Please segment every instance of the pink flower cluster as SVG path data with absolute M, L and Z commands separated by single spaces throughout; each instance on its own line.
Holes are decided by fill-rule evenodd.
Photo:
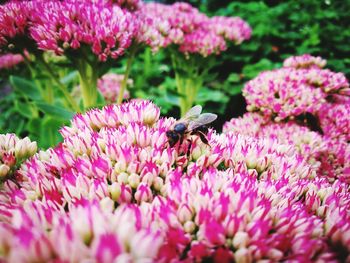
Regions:
M 4 5 L 0 5 L 0 47 L 7 46 L 7 48 L 12 49 L 14 44 L 12 41 L 17 38 L 19 39 L 28 33 L 29 23 L 28 23 L 30 19 L 33 6 L 33 3 L 25 1 L 19 2 L 12 1 Z
M 110 58 L 116 59 L 125 53 L 126 49 L 134 42 L 140 45 L 148 45 L 155 51 L 165 46 L 165 38 L 168 33 L 168 22 L 137 10 L 142 6 L 142 1 L 128 0 L 115 1 L 95 0 L 87 1 L 75 0 L 55 1 L 31 0 L 33 1 L 10 2 L 0 7 L 0 47 L 22 50 L 26 47 L 30 52 L 38 48 L 45 51 L 52 51 L 59 55 L 70 54 L 74 51 L 79 51 L 81 56 L 85 57 L 89 55 L 89 48 L 100 61 L 104 61 Z
M 241 118 L 232 120 L 224 125 L 224 132 L 232 131 L 236 133 L 261 138 L 272 138 L 283 144 L 292 145 L 300 155 L 304 157 L 312 167 L 314 167 L 319 175 L 327 177 L 331 183 L 336 179 L 350 183 L 350 118 L 349 85 L 343 73 L 334 73 L 328 70 L 319 69 L 326 63 L 319 57 L 312 57 L 308 55 L 298 57 L 291 57 L 284 62 L 285 68 L 261 73 L 258 77 L 247 83 L 244 92 L 248 105 L 248 109 L 256 112 L 246 114 Z M 310 130 L 311 128 L 319 133 Z
M 113 73 L 108 73 L 104 75 L 97 81 L 97 87 L 105 99 L 108 103 L 112 103 L 116 102 L 120 90 L 120 86 L 124 78 L 124 75 L 117 74 Z M 128 90 L 127 89 L 124 93 L 124 99 L 128 99 L 130 95 L 129 94 Z M 128 85 L 132 85 L 133 81 L 130 79 L 128 79 L 127 82 Z
M 23 55 L 18 54 L 14 54 L 8 53 L 9 54 L 0 55 L 0 69 L 7 69 L 12 68 L 19 64 L 23 62 L 24 60 L 22 56 Z
M 333 139 L 340 139 L 345 141 L 350 142 L 350 100 L 341 103 L 327 103 L 323 104 L 318 115 L 319 115 L 320 125 L 325 135 Z
M 251 29 L 245 21 L 238 17 L 218 17 L 208 18 L 205 14 L 201 13 L 197 9 L 186 3 L 175 3 L 172 5 L 167 5 L 156 3 L 148 3 L 143 5 L 141 11 L 155 17 L 159 17 L 164 21 L 168 21 L 170 28 L 169 33 L 166 39 L 166 45 L 174 44 L 179 46 L 179 51 L 188 55 L 197 53 L 204 57 L 214 54 L 218 54 L 227 49 L 226 39 L 238 44 L 250 38 L 251 34 Z
M 248 262 L 261 260 L 280 261 L 345 261 L 350 253 L 349 222 L 350 196 L 345 183 L 335 180 L 332 184 L 316 174 L 315 170 L 291 145 L 282 144 L 271 138 L 262 139 L 230 133 L 220 135 L 210 130 L 207 136 L 210 146 L 206 145 L 195 135 L 191 136 L 181 145 L 169 147 L 165 133 L 174 126 L 175 120 L 171 118 L 159 118 L 160 109 L 148 101 L 131 101 L 120 105 L 111 105 L 76 115 L 69 126 L 62 128 L 63 142 L 54 148 L 40 152 L 24 163 L 18 171 L 18 186 L 8 180 L 0 192 L 0 258 L 6 261 L 67 261 L 129 262 L 133 261 L 152 262 L 198 262 L 209 259 L 215 262 Z M 190 155 L 186 154 L 190 143 Z
M 324 68 L 327 62 L 327 61 L 318 56 L 319 57 L 315 57 L 309 54 L 303 54 L 305 55 L 297 56 L 293 56 L 288 58 L 283 62 L 283 66 L 285 67 L 300 68 Z
M 18 138 L 15 134 L 5 134 L 7 135 L 0 134 L 0 182 L 9 177 L 13 176 L 15 171 L 23 161 L 32 156 L 37 152 L 37 146 L 36 142 L 31 142 L 29 138 L 27 137 L 23 139 Z
M 320 156 L 327 152 L 327 145 L 322 136 L 316 132 L 310 131 L 307 127 L 299 126 L 296 122 L 278 123 L 271 122 L 258 113 L 246 113 L 242 118 L 234 118 L 224 124 L 223 129 L 223 133 L 232 132 L 239 134 L 260 138 L 269 138 L 273 140 L 277 140 L 279 144 L 293 145 L 297 153 L 307 159 L 309 165 L 316 169 L 320 168 Z
M 255 79 L 248 82 L 245 86 L 243 92 L 248 105 L 247 108 L 250 111 L 260 111 L 263 115 L 268 116 L 277 121 L 288 119 L 292 119 L 301 115 L 308 113 L 316 114 L 329 97 L 337 94 L 346 95 L 350 95 L 350 90 L 348 82 L 343 73 L 336 73 L 326 69 L 321 69 L 317 67 L 305 68 L 285 67 L 277 70 L 261 72 Z M 294 65 L 291 62 L 286 64 Z
M 115 59 L 123 54 L 130 45 L 135 28 L 132 22 L 132 15 L 115 5 L 111 6 L 75 1 L 68 1 L 64 2 L 56 1 L 48 2 L 37 2 L 35 8 L 41 12 L 34 12 L 33 17 L 34 24 L 30 27 L 31 36 L 36 42 L 40 49 L 53 51 L 59 55 L 63 54 L 65 49 L 82 50 L 85 45 L 91 48 L 92 52 L 98 56 L 99 60 L 103 61 L 110 57 Z

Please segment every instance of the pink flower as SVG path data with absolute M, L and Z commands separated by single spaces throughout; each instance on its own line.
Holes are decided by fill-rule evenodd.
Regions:
M 98 90 L 99 90 L 107 102 L 110 103 L 116 102 L 120 90 L 120 86 L 123 80 L 124 76 L 125 75 L 120 75 L 112 73 L 109 73 L 104 75 L 98 80 L 97 85 Z M 124 94 L 124 99 L 126 99 L 130 96 L 128 91 L 126 90 Z M 132 81 L 133 80 L 129 79 L 127 81 L 128 85 L 132 85 Z
M 350 120 L 348 116 L 350 115 L 350 103 L 345 103 L 339 104 L 329 103 L 323 104 L 318 115 L 319 115 L 320 123 L 322 129 L 325 135 L 333 139 L 339 140 L 339 139 L 350 142 Z
M 234 118 L 224 124 L 223 132 L 227 133 L 232 131 L 237 134 L 246 135 L 261 138 L 265 138 L 276 139 L 281 144 L 293 145 L 298 153 L 307 159 L 308 163 L 316 169 L 320 166 L 320 155 L 327 151 L 326 143 L 321 135 L 315 132 L 311 131 L 307 128 L 299 125 L 295 122 L 281 123 L 274 123 L 265 119 L 265 118 L 257 113 L 247 113 L 241 118 Z
M 283 62 L 283 66 L 285 67 L 302 68 L 324 68 L 327 62 L 327 61 L 318 56 L 316 57 L 313 56 L 309 54 L 303 54 L 305 55 L 297 56 L 293 56 L 288 58 Z
M 219 54 L 227 48 L 226 40 L 232 41 L 238 44 L 250 38 L 251 30 L 248 24 L 238 17 L 233 18 L 221 17 L 208 18 L 205 14 L 201 13 L 197 9 L 186 3 L 175 3 L 172 5 L 167 5 L 156 3 L 148 3 L 143 5 L 141 9 L 145 14 L 149 14 L 154 17 L 158 17 L 167 23 L 168 23 L 169 27 L 168 33 L 165 39 L 165 45 L 175 44 L 179 46 L 179 51 L 187 55 L 192 54 L 199 54 L 204 57 L 211 55 L 215 55 Z
M 259 111 L 266 117 L 273 117 L 275 121 L 280 121 L 288 118 L 292 119 L 306 113 L 316 114 L 320 109 L 321 105 L 325 102 L 329 95 L 346 93 L 349 88 L 349 84 L 342 73 L 334 73 L 327 69 L 323 70 L 318 68 L 303 69 L 287 68 L 283 68 L 275 70 L 263 72 L 254 79 L 248 82 L 245 86 L 243 92 L 248 104 L 247 109 L 250 111 Z
M 11 49 L 15 48 L 20 51 L 22 51 L 20 47 L 23 45 L 23 37 L 26 37 L 25 33 L 26 34 L 29 27 L 29 22 L 31 18 L 34 4 L 30 1 L 26 1 L 20 2 L 12 1 L 0 6 L 0 46 L 2 47 L 6 46 L 6 48 Z M 16 43 L 16 39 L 22 39 L 17 42 Z
M 37 2 L 35 8 L 41 11 L 34 13 L 33 24 L 30 30 L 31 36 L 37 43 L 40 49 L 53 51 L 59 55 L 69 51 L 80 50 L 83 45 L 88 45 L 91 49 L 92 53 L 96 55 L 100 61 L 105 61 L 110 57 L 115 59 L 123 54 L 125 50 L 131 43 L 131 39 L 135 30 L 131 14 L 120 9 L 117 5 L 109 6 L 91 2 L 87 3 L 78 1 L 71 1 L 65 2 L 56 1 L 52 2 Z
M 37 146 L 36 142 L 31 142 L 29 138 L 27 137 L 23 139 L 18 138 L 15 134 L 0 134 L 0 181 L 4 181 L 6 179 L 16 180 L 16 176 L 15 173 L 18 168 L 23 161 L 35 154 L 37 150 Z
M 9 54 L 0 55 L 0 69 L 9 69 L 16 66 L 17 65 L 23 62 L 24 60 L 22 56 L 23 55 L 18 54 L 14 54 L 8 53 Z

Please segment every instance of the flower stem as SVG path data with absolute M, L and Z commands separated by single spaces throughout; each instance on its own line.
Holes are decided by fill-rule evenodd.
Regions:
M 94 68 L 86 62 L 82 60 L 78 60 L 80 61 L 77 61 L 77 66 L 79 74 L 80 88 L 81 88 L 84 107 L 86 109 L 96 106 L 97 102 L 97 76 L 94 72 Z
M 172 60 L 175 73 L 175 78 L 178 94 L 180 95 L 179 102 L 181 117 L 183 117 L 186 113 L 193 105 L 199 90 L 202 85 L 203 81 L 202 76 L 198 74 L 195 63 L 191 58 L 187 59 L 183 59 L 183 58 L 173 53 L 172 56 Z
M 46 69 L 47 71 L 58 86 L 58 87 L 63 94 L 66 100 L 70 105 L 71 108 L 77 112 L 80 112 L 80 108 L 79 107 L 67 89 L 65 85 L 63 85 L 51 67 L 45 60 L 42 56 L 38 56 L 39 60 Z M 50 85 L 48 92 L 52 97 L 52 101 L 51 102 L 53 101 L 53 91 L 51 86 Z
M 125 91 L 126 89 L 127 83 L 131 69 L 131 65 L 136 53 L 138 47 L 134 46 L 132 48 L 131 46 L 130 54 L 128 58 L 126 68 L 122 82 L 120 88 L 117 100 L 117 104 L 121 104 L 123 100 Z

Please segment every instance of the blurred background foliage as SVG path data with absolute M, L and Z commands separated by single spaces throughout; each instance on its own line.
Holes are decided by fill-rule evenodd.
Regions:
M 350 1 L 315 0 L 297 1 L 292 0 L 280 1 L 249 1 L 205 0 L 199 1 L 191 0 L 190 3 L 209 15 L 239 16 L 248 22 L 253 30 L 252 39 L 238 46 L 231 45 L 227 51 L 216 57 L 216 62 L 196 99 L 196 103 L 203 105 L 206 112 L 216 112 L 220 116 L 213 126 L 220 132 L 224 122 L 245 112 L 245 103 L 241 93 L 244 83 L 253 78 L 262 71 L 280 67 L 284 59 L 292 55 L 298 55 L 306 53 L 324 57 L 328 62 L 327 67 L 338 72 L 343 72 L 350 78 L 350 34 L 349 19 Z M 29 134 L 32 140 L 39 140 L 42 147 L 46 148 L 59 138 L 57 129 L 69 120 L 70 116 L 54 109 L 49 109 L 53 113 L 43 121 L 40 109 L 33 107 L 23 108 L 31 98 L 20 90 L 9 79 L 9 75 L 19 75 L 24 77 L 29 74 L 23 63 L 10 72 L 2 70 L 0 74 L 1 81 L 0 88 L 0 133 L 14 132 L 18 135 L 23 137 Z M 161 108 L 162 114 L 179 118 L 178 99 L 171 61 L 165 49 L 154 55 L 148 48 L 139 52 L 133 65 L 130 76 L 134 83 L 130 91 L 132 97 L 151 99 Z M 61 81 L 69 85 L 71 90 L 76 84 L 76 72 L 63 72 Z M 115 62 L 114 72 L 124 73 L 126 62 L 124 58 Z M 26 83 L 25 87 L 30 88 L 31 83 Z M 169 4 L 175 1 L 160 1 Z

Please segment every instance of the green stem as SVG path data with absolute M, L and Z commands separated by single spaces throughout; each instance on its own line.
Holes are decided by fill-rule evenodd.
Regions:
M 80 87 L 81 89 L 84 107 L 86 109 L 96 106 L 97 102 L 97 75 L 95 72 L 96 69 L 86 62 L 82 60 L 78 60 L 77 62 L 77 66 L 79 74 Z
M 126 89 L 127 83 L 131 69 L 131 65 L 136 53 L 137 47 L 135 46 L 131 48 L 129 57 L 128 58 L 126 68 L 124 75 L 124 77 L 121 84 L 117 100 L 117 104 L 121 104 L 123 100 L 124 96 L 124 93 Z
M 171 56 L 172 64 L 174 69 L 175 75 L 175 80 L 177 91 L 180 96 L 179 99 L 180 115 L 183 116 L 187 112 L 186 109 L 187 109 L 186 102 L 185 86 L 184 79 L 178 69 L 179 64 L 182 62 L 178 63 L 176 54 L 174 53 L 176 52 L 172 52 Z
M 63 94 L 67 102 L 70 104 L 71 108 L 77 112 L 80 112 L 80 109 L 76 102 L 67 89 L 65 85 L 63 85 L 51 67 L 45 60 L 42 56 L 39 56 L 39 60 L 45 67 L 47 71 L 58 86 L 58 87 Z M 47 91 L 50 96 L 52 96 L 52 99 L 51 104 L 53 101 L 53 91 L 51 86 L 49 85 L 48 91 Z
M 173 66 L 175 73 L 175 79 L 178 92 L 180 96 L 179 100 L 181 116 L 182 118 L 186 113 L 193 105 L 199 90 L 202 85 L 203 81 L 203 76 L 199 74 L 197 67 L 198 67 L 193 59 L 189 58 L 190 59 L 185 59 L 173 53 L 171 57 L 172 59 Z M 187 72 L 184 74 L 183 72 Z
M 21 52 L 22 56 L 24 59 L 25 64 L 27 67 L 30 73 L 31 77 L 38 88 L 42 97 L 45 98 L 44 93 L 44 91 L 41 85 L 41 81 L 40 83 L 35 76 L 35 71 L 31 65 L 31 61 L 29 60 L 24 52 Z

